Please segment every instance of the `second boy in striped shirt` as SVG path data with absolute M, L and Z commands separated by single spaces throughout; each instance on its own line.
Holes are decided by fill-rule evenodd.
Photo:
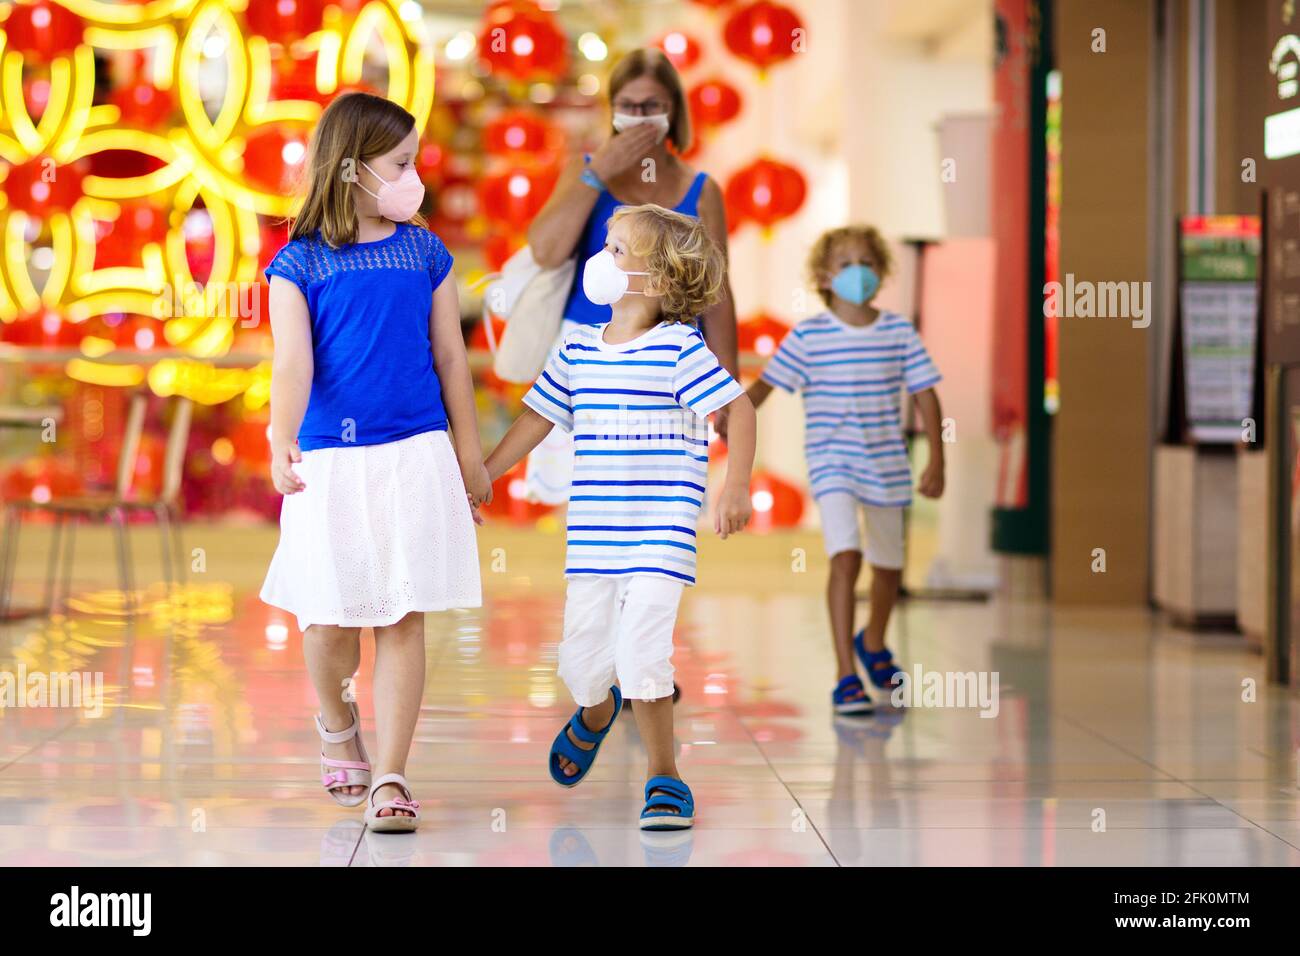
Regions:
M 583 780 L 625 696 L 636 701 L 635 716 L 650 759 L 641 829 L 681 829 L 693 825 L 695 800 L 676 769 L 672 739 L 672 634 L 683 587 L 695 584 L 696 526 L 704 500 L 708 450 L 707 414 L 731 405 L 727 476 L 714 510 L 714 528 L 723 538 L 744 528 L 751 514 L 749 484 L 755 445 L 755 413 L 744 392 L 707 347 L 693 320 L 720 294 L 724 268 L 723 256 L 698 219 L 651 205 L 619 209 L 612 218 L 605 249 L 587 262 L 582 278 L 588 299 L 613 306 L 609 324 L 580 328 L 565 338 L 524 400 L 527 408 L 486 461 L 492 480 L 507 472 L 557 425 L 574 433 L 574 471 L 569 501 L 566 570 L 568 585 L 558 672 L 580 707 L 554 741 L 549 758 L 551 778 L 566 787 Z

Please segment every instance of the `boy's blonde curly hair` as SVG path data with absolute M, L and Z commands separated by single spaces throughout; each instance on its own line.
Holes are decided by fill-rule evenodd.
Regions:
M 817 238 L 809 254 L 807 266 L 810 280 L 828 308 L 832 305 L 832 292 L 822 287 L 822 275 L 826 270 L 831 256 L 836 246 L 845 241 L 860 242 L 866 246 L 879 265 L 878 274 L 882 284 L 892 270 L 892 260 L 888 246 L 882 235 L 875 227 L 866 225 L 849 225 L 826 231 Z
M 674 322 L 692 322 L 702 311 L 719 300 L 725 276 L 725 260 L 723 254 L 699 219 L 652 204 L 619 207 L 610 218 L 609 225 L 626 219 L 630 227 L 630 252 L 646 263 L 646 292 L 660 296 L 660 306 L 664 319 Z

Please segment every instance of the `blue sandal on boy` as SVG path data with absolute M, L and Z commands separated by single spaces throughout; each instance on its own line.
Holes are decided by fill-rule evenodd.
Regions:
M 841 679 L 834 689 L 832 696 L 834 710 L 837 715 L 855 715 L 868 714 L 874 712 L 874 705 L 867 693 L 861 679 L 855 675 L 850 675 Z
M 690 788 L 680 779 L 664 775 L 651 777 L 645 786 L 645 805 L 640 817 L 640 829 L 653 831 L 686 829 L 693 826 L 694 802 Z M 666 812 L 666 808 L 677 812 Z
M 903 673 L 893 662 L 892 652 L 887 648 L 874 652 L 868 651 L 865 646 L 865 629 L 854 636 L 853 643 L 857 656 L 873 685 L 880 689 L 892 689 L 894 676 Z M 882 663 L 887 666 L 881 667 L 875 666 Z
M 586 775 L 593 763 L 603 741 L 617 718 L 621 708 L 622 697 L 617 685 L 610 689 L 614 699 L 614 711 L 606 725 L 599 731 L 590 731 L 582 721 L 583 708 L 579 707 L 556 738 L 552 746 L 548 760 L 550 774 L 555 782 L 566 788 L 576 786 Z M 558 757 L 566 758 L 578 767 L 578 772 L 571 776 L 565 774 L 559 763 Z M 569 730 L 578 741 L 594 745 L 588 750 L 577 746 L 569 738 Z

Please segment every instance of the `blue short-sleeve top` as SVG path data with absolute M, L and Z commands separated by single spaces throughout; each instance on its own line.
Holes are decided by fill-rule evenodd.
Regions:
M 264 274 L 290 280 L 306 297 L 311 321 L 314 367 L 309 403 L 298 437 L 301 450 L 387 443 L 448 426 L 433 357 L 430 326 L 433 293 L 452 270 L 452 257 L 441 240 L 426 228 L 403 223 L 387 239 L 332 248 L 317 234 L 289 242 L 273 257 Z

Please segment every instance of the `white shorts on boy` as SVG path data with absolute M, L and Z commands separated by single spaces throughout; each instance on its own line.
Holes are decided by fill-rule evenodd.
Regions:
M 869 565 L 886 569 L 902 569 L 904 562 L 903 506 L 888 507 L 863 504 L 848 492 L 830 492 L 817 497 L 826 552 L 829 557 L 845 551 L 862 551 L 859 516 L 865 524 L 867 544 L 865 556 Z
M 624 698 L 655 701 L 673 695 L 672 637 L 684 582 L 653 574 L 572 576 L 568 579 L 562 641 L 559 646 L 558 673 L 579 706 L 592 708 L 608 697 L 610 688 L 617 680 Z

